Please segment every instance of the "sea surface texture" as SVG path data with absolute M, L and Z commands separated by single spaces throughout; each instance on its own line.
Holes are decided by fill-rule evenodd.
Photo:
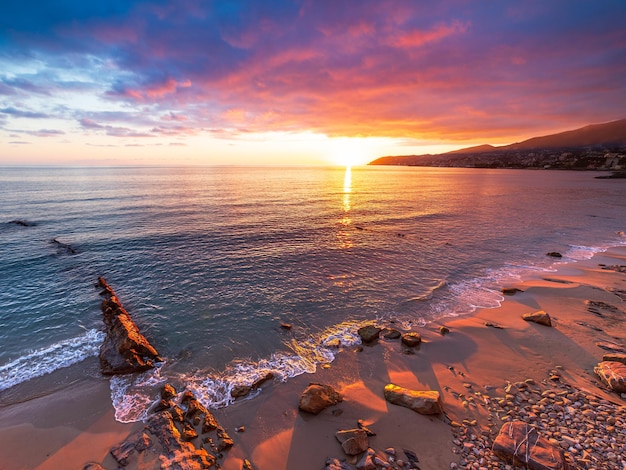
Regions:
M 398 327 L 409 328 L 469 313 L 479 307 L 497 307 L 502 300 L 500 288 L 523 277 L 544 276 L 559 263 L 583 260 L 610 246 L 626 243 L 626 185 L 623 180 L 594 179 L 595 173 L 583 172 L 385 167 L 332 168 L 207 167 L 203 168 L 1 168 L 0 182 L 0 399 L 4 404 L 21 399 L 20 387 L 29 387 L 30 394 L 47 393 L 49 388 L 100 375 L 96 358 L 104 336 L 96 278 L 103 275 L 140 328 L 166 359 L 156 370 L 144 374 L 110 379 L 113 404 L 119 421 L 141 420 L 165 380 L 187 385 L 210 407 L 228 406 L 232 386 L 251 383 L 271 370 L 278 381 L 311 371 L 333 359 L 338 349 L 328 346 L 337 337 L 345 348 L 359 342 L 356 330 L 362 323 L 395 321 Z M 564 255 L 560 260 L 545 255 L 554 250 Z M 44 378 L 62 374 L 55 382 Z

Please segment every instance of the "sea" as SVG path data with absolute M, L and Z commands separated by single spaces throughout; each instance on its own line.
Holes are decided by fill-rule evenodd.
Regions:
M 143 333 L 165 359 L 148 373 L 108 378 L 116 419 L 122 422 L 142 421 L 166 380 L 192 390 L 207 407 L 218 408 L 232 404 L 231 391 L 235 385 L 249 385 L 271 371 L 275 381 L 286 381 L 297 375 L 311 373 L 360 341 L 356 329 L 370 323 L 414 329 L 502 304 L 501 288 L 523 279 L 546 276 L 562 263 L 575 263 L 613 246 L 626 244 L 626 180 L 594 178 L 600 173 L 565 171 L 396 167 L 212 167 L 2 167 L 0 173 L 0 405 L 6 405 L 100 376 L 97 357 L 104 336 L 97 277 L 104 276 Z M 563 258 L 548 257 L 547 252 L 560 252 Z

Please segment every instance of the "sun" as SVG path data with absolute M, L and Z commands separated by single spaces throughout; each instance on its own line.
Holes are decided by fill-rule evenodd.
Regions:
M 352 137 L 336 137 L 329 139 L 328 159 L 334 164 L 340 166 L 351 166 L 364 165 L 373 159 L 371 152 L 371 146 L 366 138 Z

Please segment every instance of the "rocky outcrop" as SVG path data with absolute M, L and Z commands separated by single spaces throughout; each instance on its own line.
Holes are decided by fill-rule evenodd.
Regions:
M 521 421 L 513 421 L 502 426 L 493 444 L 493 452 L 499 457 L 507 462 L 532 470 L 565 470 L 569 469 L 562 450 L 543 437 L 539 436 L 538 431 L 533 426 Z
M 310 383 L 307 388 L 303 391 L 299 400 L 299 409 L 306 412 L 316 415 L 326 408 L 337 404 L 343 401 L 342 395 L 336 391 L 331 386 L 315 383 Z
M 626 354 L 620 353 L 608 353 L 603 355 L 603 361 L 619 362 L 623 364 L 626 364 Z
M 437 414 L 441 414 L 443 409 L 439 392 L 431 390 L 423 391 L 413 390 L 401 387 L 394 384 L 387 384 L 384 389 L 384 397 L 388 402 L 411 409 L 417 413 L 426 415 Z
M 546 256 L 557 258 L 562 258 L 562 254 L 558 252 L 549 252 L 545 254 L 548 255 Z
M 100 348 L 100 361 L 102 374 L 108 375 L 134 373 L 147 370 L 154 367 L 154 362 L 162 361 L 157 351 L 141 333 L 128 313 L 121 304 L 113 290 L 102 277 L 98 277 L 98 285 L 104 289 L 102 293 L 105 297 L 101 304 L 101 308 L 106 329 L 106 337 Z
M 541 311 L 532 312 L 523 314 L 522 317 L 525 321 L 532 322 L 546 326 L 551 327 L 552 325 L 551 319 L 548 313 Z
M 234 441 L 217 421 L 210 411 L 204 407 L 189 390 L 181 395 L 180 404 L 172 404 L 171 408 L 152 414 L 142 429 L 132 434 L 121 444 L 112 448 L 110 452 L 121 467 L 138 468 L 175 468 L 189 470 L 200 470 L 219 467 L 218 461 L 228 449 L 234 445 Z M 160 396 L 165 397 L 173 403 L 172 399 L 176 397 L 176 390 L 170 385 L 164 385 Z M 248 467 L 242 467 L 252 469 L 252 464 L 246 460 Z
M 626 365 L 621 362 L 613 361 L 602 361 L 594 369 L 594 371 L 607 386 L 612 390 L 618 393 L 626 393 Z

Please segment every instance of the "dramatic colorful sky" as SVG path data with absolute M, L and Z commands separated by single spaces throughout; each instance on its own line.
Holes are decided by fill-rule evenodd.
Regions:
M 91 164 L 292 164 L 362 162 L 387 154 L 434 153 L 482 143 L 505 144 L 536 136 L 626 117 L 626 0 L 415 0 L 236 1 L 184 0 L 175 1 L 83 0 L 3 1 L 0 7 L 0 164 L 60 163 Z

